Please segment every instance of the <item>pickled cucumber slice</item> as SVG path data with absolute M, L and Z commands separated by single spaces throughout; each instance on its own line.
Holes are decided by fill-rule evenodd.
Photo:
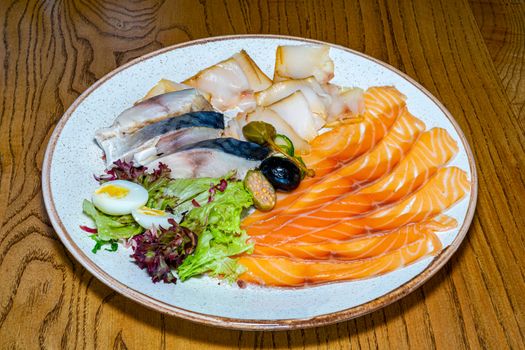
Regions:
M 249 170 L 246 175 L 244 181 L 245 188 L 249 191 L 253 198 L 254 206 L 258 209 L 262 211 L 269 211 L 275 207 L 276 201 L 276 193 L 272 185 L 260 171 L 256 170 Z

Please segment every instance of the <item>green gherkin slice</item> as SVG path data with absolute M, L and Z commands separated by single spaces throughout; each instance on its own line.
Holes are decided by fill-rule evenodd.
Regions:
M 249 191 L 253 198 L 254 206 L 258 209 L 262 211 L 269 211 L 275 207 L 276 203 L 276 193 L 272 185 L 260 171 L 256 170 L 250 170 L 245 177 L 244 182 L 245 188 Z

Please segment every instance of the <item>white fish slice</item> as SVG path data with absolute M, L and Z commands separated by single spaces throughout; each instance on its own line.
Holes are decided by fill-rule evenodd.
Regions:
M 271 85 L 271 80 L 260 69 L 245 51 L 242 51 L 225 60 L 218 63 L 199 72 L 195 75 L 182 82 L 194 87 L 205 93 L 210 95 L 212 105 L 219 110 L 223 112 L 230 109 L 237 108 L 243 112 L 247 112 L 255 109 L 255 99 L 253 93 L 265 89 Z
M 300 137 L 309 142 L 315 138 L 318 134 L 317 130 L 321 129 L 325 122 L 322 118 L 314 115 L 311 110 L 307 100 L 301 91 L 296 91 L 296 92 L 285 98 L 267 107 L 267 108 L 272 110 L 276 113 L 285 121 L 289 124 Z
M 327 46 L 289 45 L 279 46 L 276 51 L 276 58 L 274 76 L 274 82 L 292 79 L 302 79 L 314 76 L 317 81 L 321 83 L 326 83 L 334 77 L 334 64 L 329 55 L 330 48 Z
M 305 79 L 289 80 L 278 82 L 266 89 L 255 94 L 256 100 L 258 106 L 267 106 L 287 97 L 297 91 L 301 91 L 307 100 L 312 112 L 321 118 L 326 120 L 327 114 L 327 108 L 330 104 L 332 99 L 330 95 L 324 90 L 314 77 L 310 77 Z
M 262 121 L 271 124 L 276 130 L 277 134 L 281 134 L 287 136 L 292 142 L 296 151 L 297 151 L 301 154 L 307 154 L 310 150 L 310 145 L 302 138 L 297 134 L 293 128 L 276 113 L 272 109 L 259 108 L 247 115 L 240 115 L 231 121 L 236 121 L 236 126 L 242 136 L 242 128 L 248 123 L 256 121 Z
M 152 87 L 142 99 L 138 100 L 135 104 L 137 104 L 147 99 L 163 94 L 170 92 L 180 91 L 182 90 L 191 89 L 192 87 L 188 85 L 171 81 L 167 79 L 161 79 L 156 85 Z

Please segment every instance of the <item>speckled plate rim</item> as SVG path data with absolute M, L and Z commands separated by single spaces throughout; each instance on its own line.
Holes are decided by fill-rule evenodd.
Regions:
M 447 262 L 458 248 L 467 233 L 473 218 L 477 201 L 478 183 L 475 161 L 470 147 L 460 127 L 447 109 L 435 97 L 416 81 L 397 69 L 381 61 L 359 52 L 342 46 L 316 40 L 290 36 L 256 34 L 258 35 L 235 35 L 211 37 L 181 43 L 158 50 L 135 59 L 117 68 L 104 76 L 82 93 L 67 110 L 57 124 L 50 138 L 43 161 L 42 178 L 43 197 L 46 209 L 53 227 L 67 249 L 81 265 L 102 282 L 117 292 L 147 307 L 157 311 L 207 325 L 231 329 L 248 330 L 283 330 L 316 327 L 352 319 L 372 312 L 388 305 L 398 300 L 412 292 L 429 279 Z M 429 265 L 421 273 L 397 288 L 382 296 L 360 305 L 335 312 L 309 318 L 272 320 L 238 319 L 204 314 L 181 308 L 168 304 L 136 290 L 118 281 L 95 264 L 74 242 L 67 231 L 56 209 L 51 190 L 51 182 L 50 173 L 52 160 L 57 141 L 65 125 L 78 106 L 96 89 L 119 72 L 150 58 L 179 48 L 219 41 L 225 41 L 248 38 L 261 39 L 286 39 L 299 41 L 309 44 L 321 44 L 336 48 L 364 58 L 380 65 L 392 71 L 403 78 L 424 93 L 430 100 L 434 102 L 449 120 L 458 134 L 467 154 L 471 175 L 471 189 L 467 212 L 463 222 L 456 237 L 450 245 L 439 253 Z

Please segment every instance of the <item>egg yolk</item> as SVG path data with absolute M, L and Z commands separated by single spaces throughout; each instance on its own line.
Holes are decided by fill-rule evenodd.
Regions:
M 113 198 L 117 198 L 117 199 L 125 197 L 130 192 L 129 189 L 122 187 L 114 185 L 106 185 L 96 190 L 97 195 L 98 194 L 105 194 Z
M 166 214 L 164 211 L 150 208 L 146 207 L 143 207 L 137 210 L 144 215 L 151 216 L 166 216 Z

